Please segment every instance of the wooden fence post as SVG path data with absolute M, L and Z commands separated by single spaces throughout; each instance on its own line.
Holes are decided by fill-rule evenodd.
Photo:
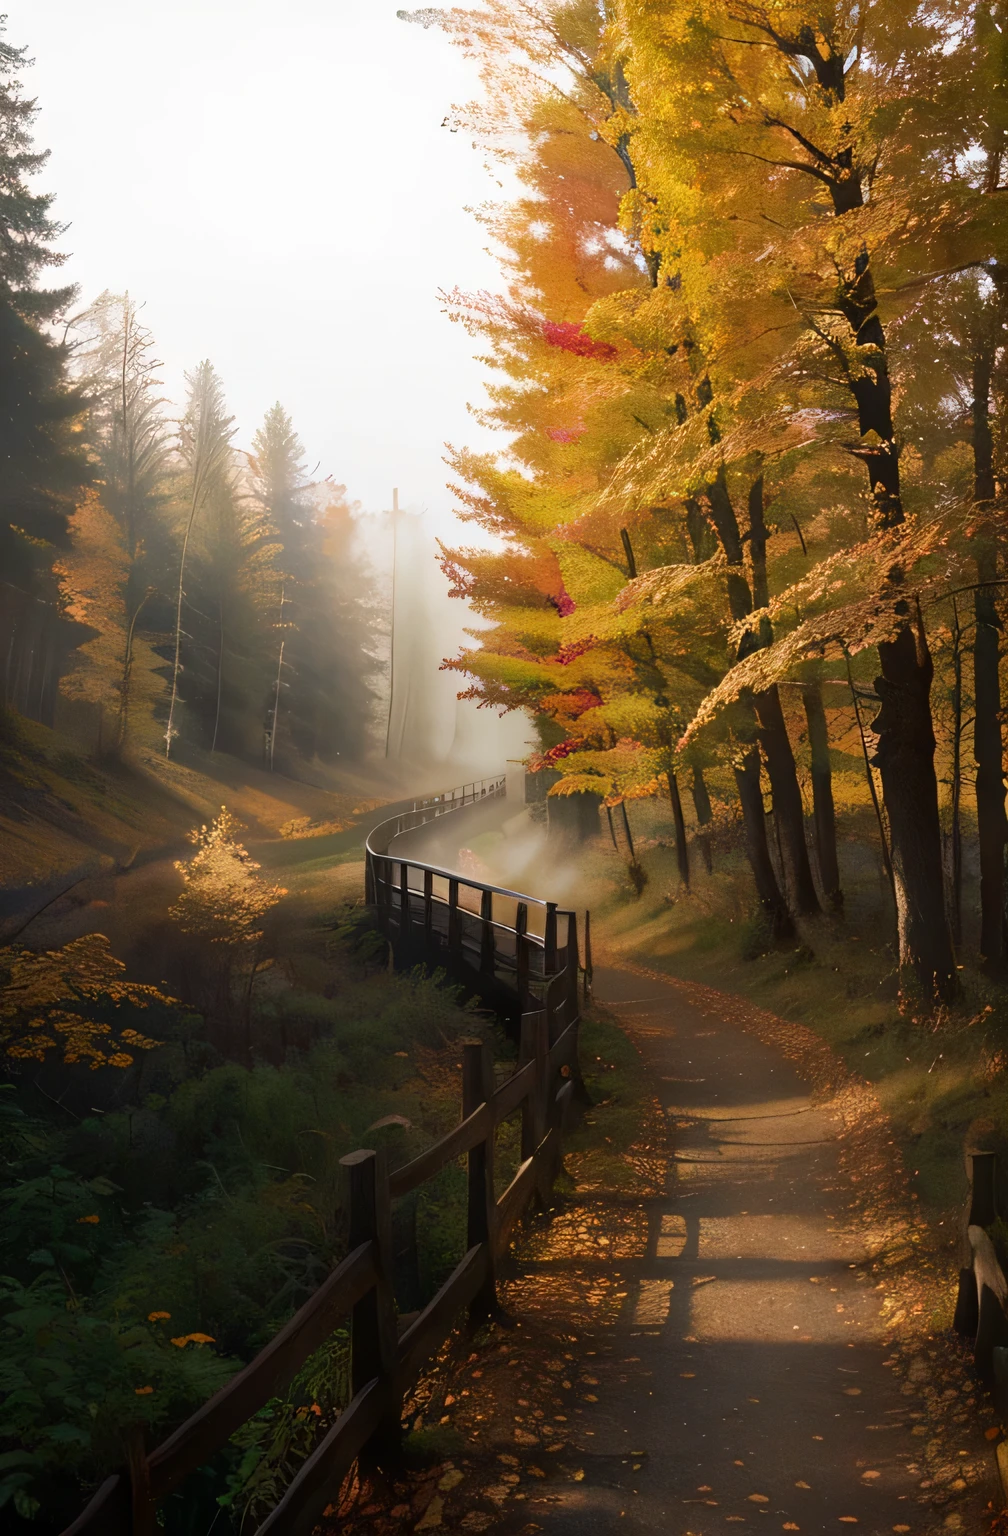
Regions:
M 567 917 L 568 926 L 566 956 L 568 1014 L 567 1023 L 578 1018 L 578 990 L 579 948 L 576 913 L 570 912 Z
M 449 955 L 453 958 L 457 958 L 461 950 L 461 934 L 458 911 L 459 880 L 452 877 L 449 881 L 448 925 L 448 943 Z
M 399 938 L 404 957 L 409 944 L 410 934 L 409 865 L 404 861 L 400 861 L 399 867 L 400 875 L 400 926 Z
M 516 986 L 518 997 L 519 1012 L 523 1011 L 528 995 L 528 984 L 529 962 L 526 934 L 528 915 L 526 903 L 520 901 L 517 905 L 515 921 L 516 945 Z
M 156 1536 L 155 1505 L 151 1494 L 150 1477 L 145 1445 L 145 1432 L 143 1426 L 137 1424 L 129 1431 L 126 1441 L 126 1450 L 131 1490 L 131 1536 Z
M 371 1240 L 377 1245 L 379 1278 L 375 1286 L 353 1306 L 351 1317 L 351 1392 L 354 1396 L 376 1377 L 382 1384 L 384 1398 L 382 1420 L 372 1443 L 377 1454 L 394 1454 L 399 1441 L 401 1405 L 395 1393 L 395 1375 L 398 1359 L 398 1332 L 392 1282 L 393 1253 L 387 1179 L 383 1164 L 375 1150 L 356 1150 L 339 1160 L 348 1180 L 349 1222 L 349 1250 Z
M 557 966 L 557 903 L 547 902 L 546 907 L 544 938 L 544 973 L 548 978 L 555 973 Z
M 493 1248 L 495 1206 L 494 1183 L 494 1150 L 495 1130 L 492 1124 L 486 1138 L 468 1153 L 468 1169 L 467 1248 L 486 1244 L 488 1259 L 487 1279 L 470 1305 L 469 1314 L 471 1324 L 480 1324 L 497 1310 Z M 462 1114 L 465 1119 L 493 1096 L 492 1066 L 487 1048 L 479 1040 L 463 1041 L 463 1093 Z
M 480 966 L 481 973 L 493 975 L 495 967 L 495 951 L 493 925 L 493 892 L 484 888 L 481 898 L 481 943 Z
M 429 945 L 432 939 L 433 919 L 433 875 L 431 869 L 425 869 L 424 874 L 423 897 L 423 921 L 425 944 Z
M 590 911 L 586 909 L 585 916 L 584 961 L 583 975 L 584 974 L 583 999 L 586 1004 L 592 997 L 593 970 L 591 944 Z

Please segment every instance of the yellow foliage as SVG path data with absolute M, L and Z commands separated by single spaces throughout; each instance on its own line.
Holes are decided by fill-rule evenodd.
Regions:
M 184 889 L 168 912 L 186 933 L 197 935 L 222 948 L 238 948 L 254 944 L 262 937 L 261 921 L 286 893 L 285 889 L 262 880 L 256 872 L 261 868 L 236 838 L 243 826 L 224 806 L 211 825 L 198 828 L 189 835 L 197 850 L 190 859 L 176 862 L 175 867 L 184 880 Z
M 118 710 L 121 702 L 127 638 L 125 591 L 129 570 L 129 561 L 118 524 L 103 505 L 97 491 L 90 490 L 68 521 L 73 548 L 53 565 L 67 616 L 97 633 L 76 650 L 74 667 L 61 679 L 60 688 L 65 695 Z
M 105 935 L 91 933 L 74 940 L 59 950 L 38 953 L 22 948 L 0 949 L 0 1052 L 10 1059 L 43 1061 L 49 1052 L 60 1050 L 66 1065 L 87 1061 L 93 1071 L 103 1066 L 127 1067 L 133 1063 L 132 1051 L 151 1049 L 159 1043 L 130 1028 L 118 1029 L 92 1016 L 105 1006 L 146 1008 L 156 1003 L 172 1004 L 174 1000 L 153 986 L 125 981 L 125 965 L 113 955 Z

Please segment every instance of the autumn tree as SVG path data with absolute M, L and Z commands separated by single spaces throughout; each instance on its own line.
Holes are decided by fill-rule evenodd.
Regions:
M 183 882 L 183 889 L 168 914 L 199 947 L 209 948 L 215 981 L 213 1006 L 227 1018 L 231 1009 L 237 971 L 245 970 L 242 1013 L 245 1025 L 247 1051 L 252 991 L 264 930 L 261 924 L 287 892 L 259 876 L 260 865 L 251 857 L 239 840 L 242 824 L 223 807 L 212 823 L 193 830 L 189 838 L 196 851 L 187 859 L 176 862 L 175 867 Z
M 105 1066 L 130 1067 L 136 1051 L 152 1049 L 158 1043 L 134 1027 L 142 1013 L 156 1006 L 172 1006 L 173 1000 L 156 987 L 125 980 L 125 965 L 112 954 L 107 937 L 93 932 L 72 941 L 58 950 L 40 952 L 17 947 L 0 950 L 0 1054 L 10 1062 L 42 1062 L 57 1054 L 65 1065 L 84 1063 L 93 1071 Z
M 89 565 L 89 551 L 98 558 L 96 540 L 100 518 L 98 501 L 77 510 L 71 522 L 73 555 L 58 565 L 69 611 L 79 620 L 99 627 L 100 640 L 86 642 L 62 684 L 62 691 L 99 702 L 113 711 L 113 727 L 107 747 L 117 752 L 124 746 L 139 669 L 142 694 L 151 716 L 161 689 L 150 621 L 164 618 L 173 549 L 167 517 L 170 441 L 152 339 L 132 298 L 105 293 L 76 323 L 75 372 L 89 395 L 88 434 L 98 457 L 100 509 L 107 518 L 101 538 L 106 563 L 104 575 Z M 114 544 L 118 569 L 111 587 L 107 560 Z M 113 643 L 112 630 L 122 631 Z

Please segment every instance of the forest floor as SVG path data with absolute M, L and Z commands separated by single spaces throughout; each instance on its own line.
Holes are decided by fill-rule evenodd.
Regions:
M 547 1223 L 537 1222 L 518 1245 L 500 1295 L 513 1323 L 455 1343 L 418 1392 L 406 1448 L 415 1468 L 394 1487 L 362 1489 L 355 1509 L 333 1519 L 332 1532 L 489 1531 L 505 1536 L 632 1531 L 709 1536 L 728 1525 L 821 1533 L 855 1525 L 867 1534 L 982 1530 L 1001 1502 L 993 1453 L 1001 1426 L 954 1337 L 926 1326 L 943 1279 L 879 1104 L 815 1036 L 724 994 L 643 971 L 609 970 L 596 974 L 596 995 L 640 1055 L 588 1118 L 566 1163 L 570 1179 Z

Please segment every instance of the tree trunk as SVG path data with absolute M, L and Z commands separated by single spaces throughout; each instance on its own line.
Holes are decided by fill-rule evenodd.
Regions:
M 821 681 L 818 668 L 816 674 L 803 688 L 803 698 L 810 745 L 813 798 L 813 822 L 821 882 L 826 899 L 835 910 L 843 910 L 843 896 L 839 878 L 834 803 L 833 799 L 828 731 L 823 702 Z
M 956 992 L 956 968 L 945 914 L 940 827 L 934 759 L 935 741 L 930 703 L 933 666 L 919 610 L 915 621 L 907 602 L 895 604 L 903 625 L 894 640 L 879 645 L 881 672 L 875 687 L 882 703 L 872 727 L 878 737 L 873 760 L 880 770 L 889 822 L 901 968 L 913 968 L 926 992 L 948 1000 Z M 859 347 L 870 360 L 857 374 L 848 375 L 848 386 L 858 405 L 860 446 L 850 449 L 866 463 L 877 527 L 884 532 L 903 524 L 905 515 L 901 499 L 899 455 L 892 419 L 892 391 L 886 352 L 886 336 L 880 319 L 867 246 L 856 257 L 852 272 L 843 278 L 838 305 L 849 321 Z M 861 190 L 850 177 L 850 185 L 837 184 L 833 195 L 837 214 L 862 204 Z M 904 581 L 899 565 L 891 571 L 892 590 Z
M 754 699 L 763 748 L 766 755 L 783 870 L 789 894 L 800 914 L 813 915 L 820 911 L 805 839 L 805 817 L 793 752 L 787 732 L 778 689 L 775 685 Z M 766 555 L 767 533 L 764 514 L 764 482 L 761 474 L 751 484 L 748 499 L 753 602 L 757 609 L 765 608 L 769 601 Z M 772 628 L 765 619 L 750 643 L 765 646 L 772 642 Z
M 962 778 L 962 633 L 957 602 L 953 595 L 953 625 L 952 630 L 954 678 L 953 689 L 953 740 L 951 794 L 951 884 L 950 923 L 952 940 L 956 947 L 962 942 L 962 873 L 961 804 Z
M 909 618 L 894 640 L 879 645 L 881 674 L 874 682 L 881 706 L 871 728 L 878 738 L 872 761 L 879 768 L 889 821 L 901 968 L 912 967 L 926 992 L 947 1001 L 956 991 L 956 970 L 945 913 L 936 778 L 934 763 L 935 741 L 930 706 L 933 665 L 920 615 L 914 624 Z
M 760 775 L 761 770 L 759 747 L 754 743 L 746 751 L 742 766 L 734 771 L 743 814 L 748 857 L 752 870 L 759 900 L 771 923 L 774 937 L 787 937 L 793 932 L 793 923 L 775 874 L 768 845 Z
M 988 522 L 975 533 L 977 587 L 974 594 L 975 628 L 973 654 L 974 684 L 974 731 L 975 783 L 980 871 L 981 954 L 995 966 L 1005 959 L 1004 910 L 1004 850 L 1008 834 L 1005 807 L 999 666 L 999 623 L 993 582 L 997 580 L 998 548 L 994 525 Z M 978 503 L 991 503 L 996 493 L 990 413 L 992 347 L 981 345 L 974 359 L 972 405 L 975 496 Z
M 789 896 L 798 912 L 804 915 L 814 915 L 820 911 L 805 839 L 804 810 L 793 753 L 787 731 L 778 690 L 776 685 L 754 697 L 754 705 L 759 726 L 759 735 L 766 757 L 773 801 L 773 809 L 780 840 L 782 863 Z
M 667 775 L 674 822 L 677 863 L 680 880 L 688 891 L 690 882 L 688 847 L 681 797 L 675 773 L 670 768 Z
M 220 718 L 222 686 L 224 641 L 224 630 L 223 597 L 219 594 L 219 647 L 217 677 L 215 722 L 211 747 L 211 755 L 216 749 Z
M 712 858 L 710 834 L 706 829 L 713 820 L 713 814 L 708 790 L 704 779 L 702 766 L 694 764 L 692 768 L 692 777 L 691 792 L 699 829 L 698 841 L 707 874 L 712 874 Z

